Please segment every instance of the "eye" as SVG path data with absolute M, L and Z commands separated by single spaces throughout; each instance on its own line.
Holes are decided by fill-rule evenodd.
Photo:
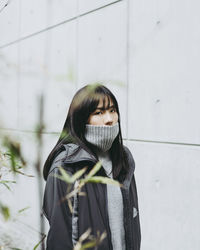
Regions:
M 102 114 L 102 111 L 97 111 L 93 114 L 95 115 L 99 115 Z
M 114 108 L 109 111 L 113 113 L 116 112 L 116 109 Z

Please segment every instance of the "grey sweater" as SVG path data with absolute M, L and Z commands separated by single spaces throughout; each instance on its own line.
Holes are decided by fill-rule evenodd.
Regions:
M 123 203 L 121 191 L 119 187 L 112 185 L 107 185 L 108 208 L 109 223 L 111 232 L 111 233 L 113 249 L 116 250 L 125 250 L 125 236 L 123 220 Z M 101 162 L 104 169 L 108 177 L 112 178 L 112 172 L 111 174 L 112 168 L 112 162 L 109 156 L 109 152 L 104 152 L 101 151 L 97 152 L 98 157 Z

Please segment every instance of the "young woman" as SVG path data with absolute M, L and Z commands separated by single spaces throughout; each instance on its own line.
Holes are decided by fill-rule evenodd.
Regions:
M 48 157 L 44 166 L 44 177 L 47 182 L 45 190 L 43 208 L 45 215 L 49 221 L 50 227 L 47 239 L 47 250 L 72 250 L 80 237 L 85 232 L 90 228 L 92 234 L 95 238 L 100 233 L 106 232 L 106 237 L 97 248 L 91 248 L 89 249 L 110 250 L 140 250 L 140 226 L 138 210 L 138 201 L 134 173 L 135 166 L 133 158 L 127 147 L 123 146 L 120 122 L 120 115 L 117 100 L 110 90 L 104 86 L 96 84 L 97 85 L 88 85 L 80 89 L 75 95 L 70 106 L 66 120 L 60 138 Z M 71 213 L 67 200 L 63 199 L 66 195 L 68 184 L 55 176 L 60 174 L 59 167 L 61 166 L 71 175 L 87 165 L 87 174 L 99 160 L 103 166 L 95 175 L 112 178 L 121 183 L 122 187 L 98 183 L 88 183 L 82 187 L 81 191 L 86 195 L 74 195 L 72 200 L 73 210 Z

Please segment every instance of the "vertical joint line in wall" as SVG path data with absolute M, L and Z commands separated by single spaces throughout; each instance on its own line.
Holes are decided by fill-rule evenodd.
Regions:
M 76 91 L 78 88 L 78 66 L 79 68 L 78 57 L 79 52 L 78 49 L 78 41 L 79 37 L 78 36 L 79 20 L 78 15 L 79 11 L 79 7 L 78 0 L 76 0 L 76 10 L 77 14 L 76 21 L 76 35 L 75 40 L 76 38 L 75 47 L 76 45 L 75 50 L 75 54 L 76 52 L 75 57 L 75 81 Z
M 21 77 L 21 73 L 20 75 L 21 69 L 20 61 L 21 55 L 21 43 L 19 43 L 21 42 L 17 43 L 17 129 L 19 129 L 20 124 L 19 124 L 20 104 L 20 93 Z M 18 7 L 19 12 L 18 23 L 19 21 L 18 26 L 18 36 L 20 39 L 21 33 L 21 0 L 19 0 Z
M 128 127 L 128 117 L 129 101 L 129 30 L 130 32 L 129 27 L 129 0 L 127 0 L 127 15 L 126 15 L 127 17 L 126 22 L 127 20 L 126 31 L 127 32 L 126 36 L 127 42 L 126 40 L 127 45 L 126 50 L 126 75 L 127 89 L 126 96 L 127 94 L 126 103 L 126 133 L 127 133 L 126 137 L 129 138 L 128 133 L 129 132 Z
M 44 45 L 43 58 L 43 75 L 42 88 L 40 94 L 42 97 L 43 95 L 44 104 L 43 104 L 45 107 L 45 98 L 46 98 L 45 94 L 45 89 L 48 89 L 48 87 L 50 80 L 49 71 L 51 56 L 52 37 L 52 30 L 46 30 L 46 32 L 44 34 L 43 47 Z M 46 25 L 49 26 L 47 25 L 51 22 L 52 14 L 52 8 L 51 1 L 47 2 L 46 3 L 46 8 L 47 12 L 46 17 Z M 47 88 L 44 87 L 48 86 L 47 87 Z

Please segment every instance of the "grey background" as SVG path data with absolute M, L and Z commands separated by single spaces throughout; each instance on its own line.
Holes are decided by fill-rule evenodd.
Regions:
M 33 167 L 36 157 L 37 148 L 34 130 L 38 120 L 38 95 L 43 93 L 45 100 L 45 119 L 44 148 L 42 154 L 43 162 L 54 145 L 63 126 L 71 99 L 77 89 L 86 84 L 101 81 L 113 91 L 119 102 L 122 120 L 122 131 L 124 142 L 131 150 L 136 162 L 136 177 L 139 199 L 142 234 L 142 250 L 200 250 L 200 244 L 200 199 L 200 169 L 200 125 L 199 110 L 200 100 L 199 96 L 200 84 L 199 64 L 200 56 L 199 1 L 171 0 L 162 1 L 154 0 L 125 0 L 119 1 L 93 0 L 13 0 L 4 8 L 6 1 L 1 1 L 0 24 L 0 111 L 1 133 L 7 133 L 21 142 L 23 152 L 30 165 L 26 172 L 35 174 Z M 19 184 L 13 188 L 12 194 L 5 189 L 0 191 L 0 199 L 13 208 L 13 215 L 19 209 L 30 206 L 18 219 L 17 230 L 23 232 L 24 242 L 37 243 L 39 227 L 39 216 L 36 178 L 20 176 L 18 180 Z

